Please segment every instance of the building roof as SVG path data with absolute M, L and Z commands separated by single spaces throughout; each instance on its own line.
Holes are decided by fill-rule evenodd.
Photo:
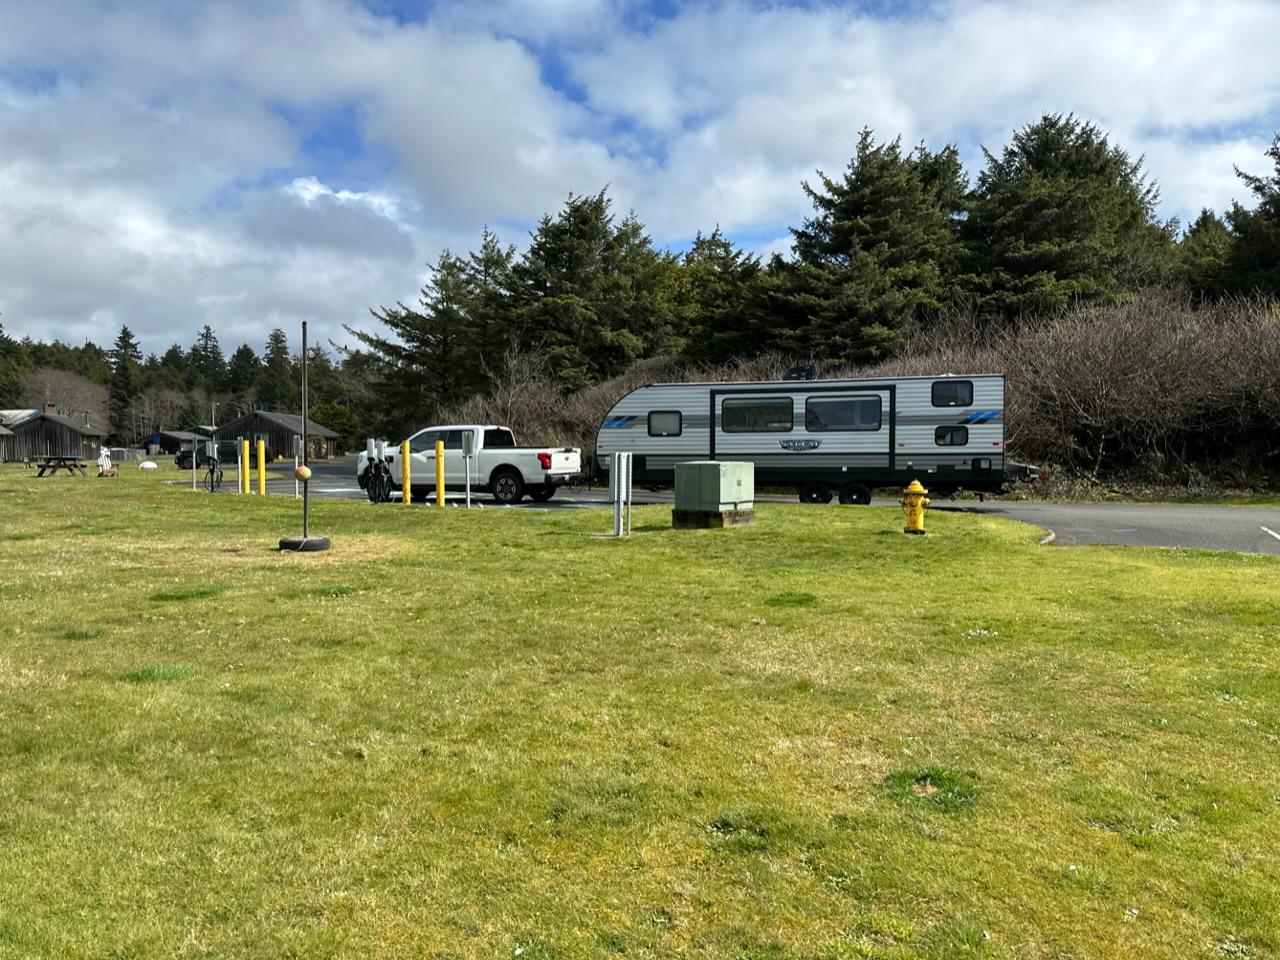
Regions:
M 174 430 L 162 430 L 157 432 L 157 436 L 167 437 L 173 439 L 185 442 L 196 440 L 206 440 L 211 438 L 206 434 L 192 431 Z
M 243 422 L 254 417 L 260 418 L 298 436 L 302 434 L 303 418 L 299 415 L 262 411 L 252 411 L 218 428 L 217 433 L 224 435 L 231 432 Z M 310 436 L 336 440 L 339 434 L 309 418 L 307 431 Z
M 105 433 L 97 429 L 61 415 L 44 413 L 36 409 L 26 409 L 24 410 L 0 410 L 0 425 L 11 429 L 40 419 L 44 419 L 88 437 L 104 437 Z

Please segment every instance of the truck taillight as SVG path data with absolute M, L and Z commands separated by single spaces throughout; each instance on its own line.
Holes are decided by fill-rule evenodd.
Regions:
M 552 454 L 548 452 L 541 452 L 537 454 L 537 458 L 543 470 L 550 470 L 552 463 Z

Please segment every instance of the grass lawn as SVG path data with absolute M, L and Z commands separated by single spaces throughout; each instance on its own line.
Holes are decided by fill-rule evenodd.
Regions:
M 1260 556 L 1132 549 L 1036 547 L 1038 530 L 989 517 L 932 513 L 928 538 L 905 538 L 896 509 L 764 505 L 753 528 L 672 532 L 666 507 L 639 507 L 630 543 L 590 538 L 611 525 L 604 511 L 467 511 L 320 501 L 312 528 L 335 539 L 330 554 L 281 557 L 271 548 L 299 527 L 293 500 L 191 493 L 126 467 L 121 479 L 34 479 L 19 468 L 0 471 L 0 957 L 358 957 L 1053 958 L 1272 957 L 1280 945 L 1280 561 Z

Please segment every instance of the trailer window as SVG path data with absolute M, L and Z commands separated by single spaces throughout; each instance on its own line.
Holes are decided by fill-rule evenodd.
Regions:
M 679 437 L 682 433 L 682 415 L 680 411 L 651 411 L 648 415 L 648 435 L 656 437 Z
M 882 399 L 878 396 L 858 397 L 809 397 L 806 402 L 805 425 L 809 432 L 839 431 L 845 432 L 858 431 L 879 431 L 882 424 Z
M 787 396 L 779 399 L 727 399 L 723 401 L 721 419 L 723 432 L 790 432 L 793 427 L 793 406 L 791 398 Z
M 960 446 L 967 445 L 969 432 L 967 426 L 956 425 L 938 427 L 935 431 L 935 443 L 939 446 Z
M 939 407 L 971 406 L 973 402 L 973 385 L 971 381 L 965 380 L 948 380 L 934 381 L 932 385 L 932 406 Z
M 484 446 L 488 448 L 498 447 L 507 448 L 511 448 L 515 447 L 515 440 L 511 431 L 506 429 L 497 428 L 484 430 Z

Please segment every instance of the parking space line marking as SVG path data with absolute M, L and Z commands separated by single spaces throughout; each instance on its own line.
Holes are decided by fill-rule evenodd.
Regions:
M 1273 530 L 1272 530 L 1265 526 L 1262 526 L 1259 528 L 1268 534 L 1275 539 L 1280 540 L 1280 534 Z

